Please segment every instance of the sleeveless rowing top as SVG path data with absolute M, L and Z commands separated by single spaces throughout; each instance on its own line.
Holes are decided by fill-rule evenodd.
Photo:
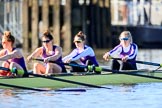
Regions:
M 44 46 L 43 48 L 43 52 L 42 57 L 43 59 L 48 57 L 51 56 L 55 55 L 55 50 L 57 46 L 55 45 L 53 45 L 53 49 L 52 54 L 47 55 L 46 52 L 46 50 Z M 65 66 L 64 65 L 62 61 L 62 56 L 61 56 L 56 60 L 54 61 L 59 62 L 55 64 L 57 64 L 62 68 L 62 72 L 66 72 Z
M 17 63 L 18 64 L 22 67 L 26 74 L 27 72 L 27 70 L 25 62 L 24 57 L 20 57 L 22 58 L 12 58 L 11 61 L 7 61 L 8 63 L 13 62 Z M 7 49 L 5 53 L 6 54 L 8 54 Z M 11 51 L 13 51 L 17 48 L 13 48 L 13 50 Z

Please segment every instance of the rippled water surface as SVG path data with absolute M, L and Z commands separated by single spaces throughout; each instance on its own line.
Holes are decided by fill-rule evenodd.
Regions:
M 86 92 L 57 92 L 53 90 L 46 92 L 39 92 L 26 90 L 14 89 L 0 89 L 0 108 L 27 108 L 25 107 L 34 108 L 103 108 L 146 108 L 161 108 L 162 104 L 162 83 L 141 83 L 143 84 L 129 85 L 120 85 L 116 86 L 110 85 L 104 85 L 112 89 L 103 89 L 85 88 L 82 89 L 86 89 Z M 150 61 L 158 63 L 162 62 L 162 50 L 140 50 L 137 59 L 140 60 L 146 61 Z M 157 67 L 138 64 L 138 68 L 141 69 L 145 68 L 150 69 L 156 69 Z M 109 63 L 105 63 L 103 60 L 99 60 L 102 65 L 106 65 Z
M 125 85 L 115 86 L 109 86 L 111 85 L 107 86 L 113 88 L 109 90 L 107 89 L 90 89 L 90 88 L 85 92 L 56 92 L 52 91 L 48 92 L 38 92 L 19 90 L 0 90 L 0 97 L 1 101 L 0 106 L 2 108 L 22 108 L 26 107 L 33 108 L 62 108 L 110 108 L 145 108 L 143 107 L 152 108 L 161 108 L 162 104 L 161 100 L 162 98 L 162 84 L 160 83 L 153 83 L 149 84 L 145 84 L 131 85 L 123 86 Z

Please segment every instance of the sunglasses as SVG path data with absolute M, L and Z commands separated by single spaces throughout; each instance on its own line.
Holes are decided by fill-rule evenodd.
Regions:
M 74 41 L 74 43 L 81 43 L 83 41 Z
M 130 39 L 127 37 L 125 38 L 120 38 L 120 40 L 123 40 L 126 41 Z
M 42 43 L 48 43 L 52 40 L 44 40 L 46 41 L 42 41 Z

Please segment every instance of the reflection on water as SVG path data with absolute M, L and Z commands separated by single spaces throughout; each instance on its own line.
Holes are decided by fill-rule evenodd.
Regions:
M 8 92 L 12 92 L 11 95 L 4 95 L 4 91 L 5 93 L 7 92 L 3 90 L 0 90 L 0 96 L 1 102 L 0 107 L 3 108 L 17 108 L 17 107 L 21 108 L 25 107 L 36 108 L 34 107 L 41 108 L 47 107 L 50 108 L 93 108 L 91 107 L 96 108 L 104 107 L 108 105 L 109 107 L 107 108 L 145 108 L 143 107 L 152 108 L 160 108 L 162 104 L 161 102 L 162 94 L 161 90 L 162 88 L 161 83 L 150 83 L 152 84 L 147 84 L 127 85 L 122 85 L 116 86 L 108 85 L 107 87 L 113 88 L 111 89 L 103 89 L 89 88 L 88 87 L 87 92 L 58 92 L 53 91 L 47 92 L 37 92 L 22 90 L 15 90 L 7 91 Z
M 144 50 L 140 50 L 137 57 L 138 60 L 152 62 L 156 63 L 160 63 L 161 65 L 162 59 L 162 49 L 153 49 L 151 50 L 148 49 Z M 146 65 L 138 64 L 138 68 L 147 69 L 156 69 L 157 67 L 158 66 L 154 66 Z
M 13 96 L 12 90 L 8 89 L 5 89 L 1 91 L 2 95 L 0 95 L 1 98 L 1 96 L 4 97 L 8 97 Z

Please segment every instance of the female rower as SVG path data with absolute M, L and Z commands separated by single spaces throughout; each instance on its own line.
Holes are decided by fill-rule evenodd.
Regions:
M 90 46 L 88 46 L 85 44 L 86 38 L 85 34 L 81 31 L 79 32 L 75 35 L 73 43 L 74 41 L 76 48 L 68 55 L 63 58 L 63 61 L 66 63 L 71 63 L 69 62 L 77 63 L 73 61 L 75 61 L 79 60 L 79 61 L 81 64 L 86 66 L 89 65 L 99 66 L 99 65 L 96 59 L 95 54 L 93 50 Z M 77 72 L 81 72 L 86 71 L 82 68 L 76 67 L 77 66 L 72 66 L 72 70 L 70 71 Z
M 116 57 L 116 54 L 120 59 L 121 57 L 122 62 L 118 60 L 113 59 L 112 68 L 112 69 L 117 70 L 137 70 L 137 67 L 135 62 L 133 61 L 135 60 L 137 55 L 138 49 L 137 45 L 134 43 L 133 42 L 131 34 L 129 31 L 124 31 L 120 34 L 119 38 L 120 42 L 120 44 L 115 47 L 115 48 L 104 54 L 103 58 L 108 61 L 111 57 Z
M 22 73 L 20 74 L 17 73 L 17 76 L 24 76 L 24 77 L 28 76 L 27 73 L 27 71 L 25 63 L 24 58 L 20 50 L 12 46 L 14 46 L 15 39 L 13 35 L 12 36 L 10 31 L 5 31 L 3 36 L 2 37 L 2 45 L 3 49 L 0 52 L 0 61 L 5 61 L 2 64 L 3 67 L 8 68 L 11 70 L 14 69 L 18 70 L 22 70 Z M 13 75 L 11 71 L 8 71 L 0 70 L 0 76 L 13 76 Z
M 44 32 L 42 37 L 41 40 L 42 38 L 42 43 L 43 45 L 35 50 L 32 54 L 27 57 L 28 62 L 29 61 L 33 58 L 38 57 L 42 57 L 44 59 L 44 63 L 43 64 L 41 63 L 34 63 L 33 72 L 36 74 L 48 74 L 57 73 L 66 72 L 66 70 L 64 66 L 61 62 L 62 62 L 62 48 L 58 46 L 54 45 L 53 44 L 53 37 L 48 30 Z M 56 63 L 51 63 L 48 61 L 56 61 Z

